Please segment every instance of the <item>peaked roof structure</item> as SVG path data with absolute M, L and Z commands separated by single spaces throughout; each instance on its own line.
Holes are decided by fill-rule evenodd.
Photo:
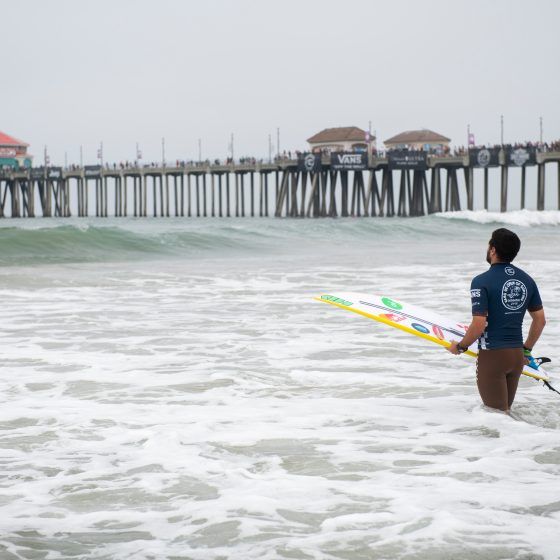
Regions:
M 422 129 L 420 130 L 405 131 L 384 141 L 385 144 L 398 144 L 421 143 L 446 142 L 450 142 L 450 139 L 442 135 L 427 129 Z
M 358 141 L 365 142 L 367 132 L 355 126 L 349 127 L 327 128 L 307 139 L 307 142 L 312 143 L 341 142 L 344 141 Z
M 8 135 L 0 131 L 0 146 L 4 146 L 13 147 L 17 146 L 20 147 L 28 147 L 29 144 Z

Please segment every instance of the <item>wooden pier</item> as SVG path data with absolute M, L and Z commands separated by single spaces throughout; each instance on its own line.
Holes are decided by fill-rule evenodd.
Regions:
M 280 162 L 233 165 L 189 165 L 182 167 L 113 167 L 90 166 L 68 169 L 54 167 L 20 170 L 0 169 L 0 216 L 13 218 L 89 216 L 102 217 L 267 217 L 365 217 L 418 216 L 443 211 L 489 208 L 489 166 L 500 169 L 500 210 L 524 208 L 529 197 L 534 197 L 537 210 L 545 209 L 545 178 L 547 169 L 556 167 L 558 204 L 560 210 L 560 152 L 534 152 L 532 161 L 513 164 L 503 149 L 492 156 L 496 161 L 473 162 L 473 153 L 452 157 L 441 157 L 427 154 L 402 152 L 394 158 L 391 152 L 387 158 L 366 158 L 364 165 L 347 169 L 333 164 L 332 157 L 307 154 L 306 161 L 289 160 Z M 508 196 L 510 167 L 521 168 L 521 194 L 519 204 L 511 205 Z M 526 165 L 537 166 L 537 188 L 526 189 Z M 475 208 L 474 193 L 478 189 L 482 203 Z M 414 154 L 419 154 L 418 162 L 414 160 Z

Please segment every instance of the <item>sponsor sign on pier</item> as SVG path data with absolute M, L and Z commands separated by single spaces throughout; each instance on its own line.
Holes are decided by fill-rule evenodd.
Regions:
M 298 171 L 307 172 L 316 172 L 320 171 L 322 166 L 321 161 L 321 154 L 309 153 L 304 153 L 299 156 L 298 161 Z
M 419 170 L 427 170 L 427 152 L 421 151 L 395 150 L 388 152 L 388 161 L 389 169 L 404 170 L 402 169 Z
M 30 171 L 30 178 L 33 179 L 44 179 L 46 175 L 46 169 L 43 167 L 38 167 L 36 168 L 32 168 Z
M 521 167 L 521 166 L 536 165 L 536 148 L 533 146 L 526 146 L 522 147 L 507 147 L 506 152 L 507 163 L 510 165 Z
M 475 148 L 469 149 L 469 153 L 470 165 L 477 168 L 496 167 L 499 165 L 499 157 L 500 147 L 494 147 L 492 148 Z
M 363 152 L 357 153 L 353 153 L 333 152 L 331 155 L 331 168 L 334 170 L 366 170 L 368 163 L 368 158 L 367 153 Z
M 84 168 L 84 176 L 87 177 L 99 177 L 101 173 L 101 166 L 99 165 L 86 165 Z

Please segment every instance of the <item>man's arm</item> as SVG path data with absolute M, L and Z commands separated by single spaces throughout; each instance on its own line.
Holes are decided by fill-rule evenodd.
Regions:
M 472 311 L 472 321 L 466 333 L 460 342 L 452 341 L 447 349 L 451 353 L 456 355 L 461 353 L 457 347 L 459 343 L 463 349 L 467 348 L 481 336 L 486 328 L 488 311 L 488 292 L 480 274 L 472 280 L 470 292 Z
M 524 344 L 525 348 L 531 350 L 537 342 L 546 324 L 546 320 L 545 316 L 544 309 L 540 309 L 535 311 L 529 311 L 532 321 L 529 331 L 528 335 Z
M 459 343 L 463 348 L 467 348 L 477 340 L 483 333 L 486 327 L 487 317 L 482 315 L 474 315 L 471 323 L 466 333 L 463 338 Z M 457 355 L 461 353 L 457 347 L 457 341 L 452 341 L 447 349 L 450 353 Z

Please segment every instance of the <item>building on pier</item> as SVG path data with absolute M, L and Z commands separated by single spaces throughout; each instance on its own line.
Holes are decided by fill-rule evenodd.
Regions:
M 367 152 L 371 153 L 371 149 L 374 144 L 375 137 L 368 132 L 356 126 L 347 127 L 327 128 L 307 139 L 310 150 L 315 153 L 320 152 L 326 153 L 337 152 Z
M 32 166 L 32 156 L 26 152 L 29 144 L 10 136 L 0 131 L 0 168 L 13 168 L 17 169 L 22 168 L 28 168 Z
M 385 146 L 387 150 L 391 150 L 395 149 L 400 150 L 406 149 L 414 151 L 422 150 L 440 154 L 447 153 L 449 150 L 450 139 L 440 134 L 427 129 L 421 129 L 402 132 L 384 141 Z

